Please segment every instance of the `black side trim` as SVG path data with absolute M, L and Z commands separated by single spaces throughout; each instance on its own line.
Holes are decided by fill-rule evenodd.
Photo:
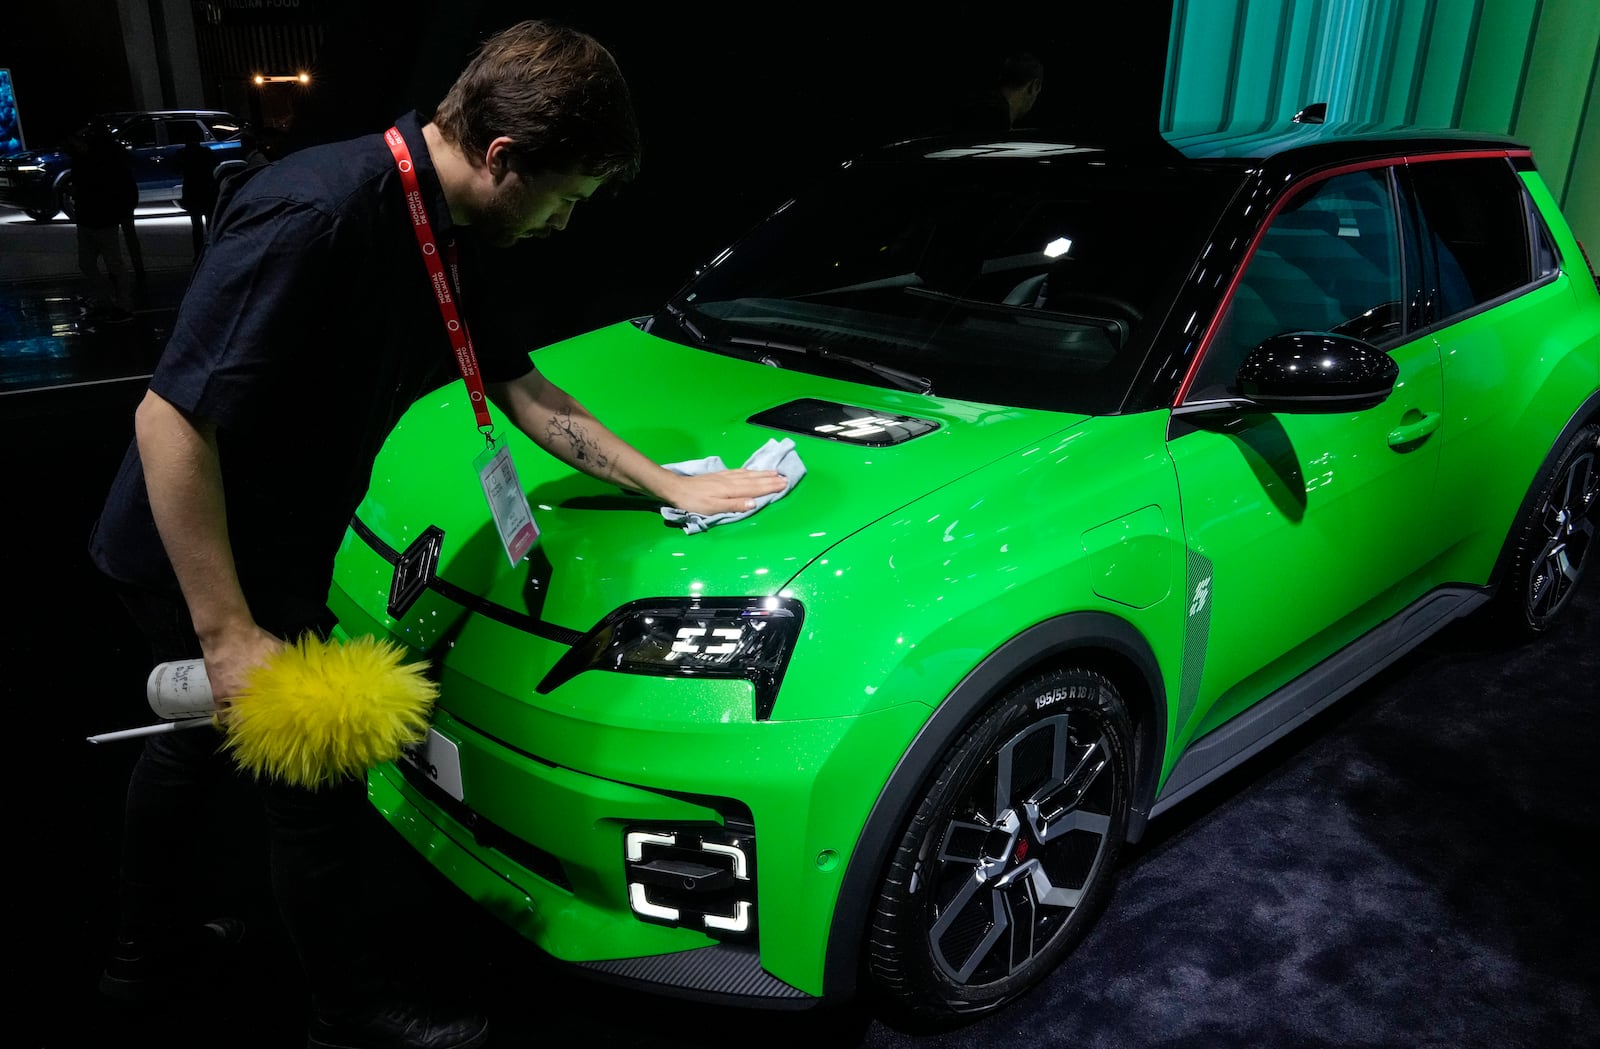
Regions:
M 1376 675 L 1457 618 L 1465 616 L 1488 600 L 1491 593 L 1481 588 L 1458 586 L 1438 588 L 1355 642 L 1189 746 L 1173 770 L 1151 812 L 1152 819 L 1252 757 Z
M 564 868 L 556 857 L 499 826 L 448 794 L 404 760 L 397 760 L 392 764 L 401 774 L 409 787 L 444 812 L 447 816 L 472 834 L 475 842 L 481 847 L 497 851 L 533 874 L 569 892 L 573 889 Z
M 436 576 L 432 576 L 427 582 L 425 589 L 430 590 L 470 611 L 547 640 L 571 647 L 584 637 L 585 633 L 549 623 L 530 615 L 513 611 L 456 586 Z M 356 516 L 351 516 L 350 529 L 372 549 L 392 565 L 400 558 L 400 554 L 382 540 Z
M 750 945 L 719 944 L 684 952 L 639 958 L 573 963 L 580 971 L 609 981 L 670 996 L 723 1004 L 802 1009 L 818 1005 L 818 999 L 780 980 L 761 969 L 758 950 Z

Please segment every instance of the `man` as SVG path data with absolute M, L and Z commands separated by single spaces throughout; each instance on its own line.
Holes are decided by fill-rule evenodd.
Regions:
M 463 71 L 429 122 L 409 113 L 388 133 L 305 150 L 227 180 L 202 258 L 135 420 L 135 436 L 91 542 L 91 553 L 147 631 L 156 662 L 202 656 L 218 704 L 239 693 L 252 669 L 302 631 L 327 632 L 331 618 L 325 607 L 334 553 L 386 433 L 416 396 L 461 374 L 434 280 L 448 284 L 494 408 L 544 449 L 579 470 L 700 514 L 742 510 L 785 485 L 777 472 L 735 470 L 687 478 L 667 470 L 628 445 L 536 370 L 491 289 L 495 250 L 565 229 L 576 206 L 610 183 L 631 178 L 638 165 L 638 134 L 628 89 L 610 54 L 589 36 L 547 23 L 526 21 L 491 38 Z M 372 982 L 386 967 L 363 962 L 373 931 L 358 923 L 359 872 L 352 828 L 366 813 L 364 782 L 354 778 L 317 791 L 258 781 L 271 833 L 273 891 L 312 993 L 309 1047 L 461 1049 L 483 1043 L 488 1022 L 477 1014 L 418 1002 Z M 232 771 L 210 728 L 151 736 L 130 780 L 124 834 L 120 944 L 101 981 L 105 993 L 135 1000 L 155 991 L 181 967 L 185 947 L 230 941 L 237 928 L 178 911 L 183 888 L 195 882 L 184 820 L 218 776 Z M 414 223 L 431 231 L 443 252 L 424 256 Z
M 957 107 L 951 122 L 951 130 L 960 133 L 1002 133 L 1013 129 L 1034 107 L 1042 91 L 1044 70 L 1042 62 L 1030 52 L 1016 51 L 1008 54 L 1001 61 L 994 80 L 981 91 Z
M 66 145 L 72 160 L 73 217 L 76 228 L 80 272 L 89 280 L 92 302 L 86 318 L 90 321 L 122 324 L 134 319 L 132 285 L 119 240 L 124 213 L 131 216 L 139 191 L 125 150 L 104 126 L 93 124 L 76 133 Z
M 199 141 L 190 141 L 180 153 L 182 177 L 179 204 L 190 217 L 192 245 L 195 259 L 200 257 L 205 241 L 205 227 L 218 200 L 219 188 L 215 172 L 215 161 L 210 150 Z

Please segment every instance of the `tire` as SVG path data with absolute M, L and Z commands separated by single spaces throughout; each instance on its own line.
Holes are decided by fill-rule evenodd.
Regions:
M 51 221 L 60 209 L 24 208 L 24 212 L 32 221 L 43 223 Z
M 995 1011 L 1042 980 L 1092 925 L 1110 893 L 1128 819 L 1133 774 L 1130 718 L 1114 685 L 1096 673 L 1071 669 L 1052 671 L 1016 688 L 990 709 L 943 755 L 917 810 L 903 832 L 875 901 L 867 963 L 871 978 L 891 1007 L 912 1021 L 937 1026 Z
M 1593 556 L 1594 539 L 1600 523 L 1600 423 L 1590 422 L 1579 428 L 1535 483 L 1534 495 L 1510 535 L 1508 569 L 1496 595 L 1499 607 L 1498 623 L 1526 637 L 1547 632 L 1568 604 Z
M 58 185 L 58 198 L 60 209 L 69 221 L 75 221 L 75 201 L 73 187 L 71 181 L 64 181 Z

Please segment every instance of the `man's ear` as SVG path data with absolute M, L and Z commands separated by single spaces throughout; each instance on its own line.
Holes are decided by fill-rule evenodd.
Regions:
M 484 153 L 483 162 L 497 182 L 512 171 L 511 159 L 514 142 L 510 137 L 501 136 L 491 140 Z

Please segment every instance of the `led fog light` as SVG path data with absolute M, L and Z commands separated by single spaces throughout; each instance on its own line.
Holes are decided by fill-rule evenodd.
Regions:
M 635 915 L 648 922 L 698 929 L 716 937 L 743 937 L 755 932 L 754 836 L 734 827 L 702 827 L 631 827 L 625 833 L 625 863 L 630 905 Z

